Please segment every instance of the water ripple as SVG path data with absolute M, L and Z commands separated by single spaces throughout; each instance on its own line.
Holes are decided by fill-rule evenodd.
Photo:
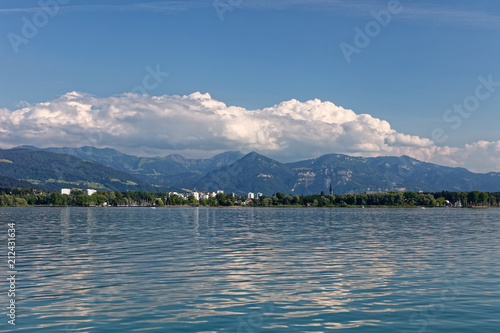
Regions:
M 373 332 L 489 332 L 500 328 L 500 245 L 499 241 L 500 210 L 434 209 L 237 209 L 182 208 L 153 210 L 140 208 L 1 208 L 0 215 L 3 222 L 16 222 L 18 269 L 16 300 L 17 329 L 26 332 L 258 332 L 325 332 L 331 330 Z M 0 332 L 10 332 L 9 328 L 2 324 Z M 2 232 L 0 242 L 6 244 L 6 235 Z M 7 304 L 5 293 L 0 300 Z

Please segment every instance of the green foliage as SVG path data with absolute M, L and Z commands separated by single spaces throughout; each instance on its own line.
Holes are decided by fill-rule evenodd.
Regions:
M 419 194 L 418 198 L 417 199 L 417 204 L 421 206 L 427 206 L 429 207 L 436 206 L 436 201 L 433 195 L 431 194 Z
M 484 192 L 480 192 L 478 196 L 478 204 L 483 205 L 484 205 L 488 202 L 489 196 L 488 194 Z
M 270 198 L 264 197 L 265 198 L 261 198 L 261 202 L 264 207 L 267 207 L 272 206 L 273 202 L 274 201 Z
M 277 206 L 345 207 L 365 206 L 394 207 L 406 207 L 425 206 L 429 207 L 446 206 L 448 200 L 452 205 L 460 201 L 463 207 L 478 206 L 500 206 L 500 192 L 485 192 L 474 191 L 470 192 L 449 192 L 427 193 L 403 192 L 369 193 L 334 195 L 286 195 L 281 191 L 270 197 L 263 196 L 246 203 L 247 206 L 266 207 Z M 153 193 L 144 191 L 99 191 L 90 196 L 80 191 L 72 191 L 70 195 L 63 195 L 56 192 L 47 193 L 37 190 L 29 189 L 0 187 L 0 206 L 35 206 L 39 205 L 62 206 L 80 206 L 84 207 L 109 205 L 110 206 L 173 206 L 188 205 L 193 206 L 198 205 L 211 207 L 241 205 L 246 201 L 246 197 L 235 197 L 221 193 L 207 199 L 195 200 L 194 196 L 190 196 L 187 200 L 178 195 L 168 195 L 162 192 Z
M 35 185 L 34 184 L 27 181 L 23 181 L 8 177 L 4 176 L 0 176 L 0 186 L 2 187 L 15 188 L 31 188 Z
M 216 195 L 216 199 L 217 201 L 219 206 L 230 206 L 234 205 L 234 199 L 232 196 L 224 194 L 225 193 L 219 193 Z
M 445 204 L 446 199 L 444 197 L 440 197 L 437 199 L 436 200 L 437 205 L 442 206 L 446 205 Z
M 409 191 L 404 193 L 405 202 L 409 205 L 415 205 L 418 197 L 417 193 L 416 193 L 412 191 Z
M 95 205 L 100 206 L 107 202 L 107 196 L 102 192 L 96 192 L 90 196 L 91 198 L 91 202 Z

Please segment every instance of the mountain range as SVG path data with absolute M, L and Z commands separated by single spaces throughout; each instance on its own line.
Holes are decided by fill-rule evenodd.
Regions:
M 108 148 L 100 149 L 88 146 L 77 148 L 48 148 L 42 149 L 32 146 L 22 146 L 22 148 L 34 150 L 54 153 L 74 156 L 84 160 L 95 162 L 100 164 L 126 173 L 146 182 L 163 187 L 174 187 L 189 183 L 196 180 L 211 171 L 233 163 L 243 157 L 243 154 L 239 152 L 227 152 L 220 154 L 208 159 L 187 159 L 180 155 L 175 154 L 162 157 L 141 157 L 124 154 L 116 150 Z
M 11 187 L 14 179 L 18 181 L 17 187 L 28 187 L 57 190 L 61 188 L 94 188 L 100 190 L 138 190 L 155 191 L 156 187 L 129 174 L 100 164 L 96 162 L 82 159 L 74 156 L 33 149 L 21 148 L 15 148 L 6 150 L 0 150 L 0 186 Z
M 420 161 L 407 156 L 366 158 L 335 154 L 324 155 L 317 158 L 290 163 L 282 163 L 254 152 L 244 155 L 239 152 L 226 152 L 207 159 L 188 159 L 178 155 L 170 155 L 163 157 L 141 157 L 124 154 L 114 149 L 89 147 L 73 148 L 38 148 L 29 145 L 0 151 L 0 186 L 15 184 L 23 188 L 30 184 L 56 190 L 65 187 L 84 187 L 109 190 L 181 191 L 187 189 L 205 191 L 224 190 L 227 194 L 232 192 L 242 195 L 248 192 L 261 192 L 267 196 L 280 191 L 286 194 L 314 194 L 322 192 L 327 193 L 331 184 L 334 194 L 397 191 L 416 191 L 433 192 L 445 190 L 452 191 L 470 191 L 474 190 L 494 192 L 500 190 L 500 173 L 479 174 L 471 172 L 463 168 L 453 168 Z

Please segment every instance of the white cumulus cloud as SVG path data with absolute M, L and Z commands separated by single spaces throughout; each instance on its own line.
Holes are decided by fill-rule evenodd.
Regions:
M 500 142 L 479 141 L 461 148 L 436 146 L 432 140 L 397 132 L 387 121 L 376 118 L 368 114 L 359 114 L 327 101 L 313 100 L 302 102 L 295 100 L 286 101 L 274 106 L 258 110 L 248 110 L 242 107 L 230 106 L 199 92 L 184 96 L 172 95 L 152 96 L 127 93 L 122 95 L 103 98 L 76 92 L 72 92 L 50 101 L 31 105 L 27 104 L 16 110 L 0 109 L 0 145 L 5 148 L 21 145 L 80 147 L 86 145 L 114 148 L 126 153 L 142 155 L 178 153 L 188 156 L 199 155 L 207 156 L 229 150 L 249 151 L 254 150 L 279 160 L 297 160 L 329 153 L 342 153 L 369 156 L 406 154 L 421 160 L 447 165 L 465 167 L 478 171 L 490 171 L 499 170 L 500 152 Z

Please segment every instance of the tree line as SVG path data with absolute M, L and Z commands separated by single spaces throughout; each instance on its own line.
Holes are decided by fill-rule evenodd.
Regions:
M 87 195 L 80 190 L 73 190 L 70 195 L 61 194 L 57 192 L 44 192 L 31 189 L 11 188 L 0 188 L 0 207 L 11 206 L 77 206 L 81 207 L 98 206 L 207 206 L 215 207 L 222 206 L 242 206 L 261 207 L 284 206 L 329 207 L 354 207 L 358 206 L 409 207 L 423 206 L 427 207 L 446 206 L 454 205 L 459 202 L 462 207 L 481 206 L 488 206 L 495 207 L 500 205 L 500 192 L 482 192 L 478 191 L 464 192 L 453 192 L 445 191 L 433 193 L 418 193 L 410 191 L 404 192 L 370 193 L 331 195 L 327 195 L 323 192 L 316 195 L 288 195 L 278 192 L 270 196 L 262 196 L 258 199 L 249 199 L 243 196 L 236 196 L 220 193 L 211 198 L 196 200 L 193 195 L 185 199 L 178 195 L 170 195 L 164 192 L 153 193 L 144 191 L 99 191 L 91 195 Z

